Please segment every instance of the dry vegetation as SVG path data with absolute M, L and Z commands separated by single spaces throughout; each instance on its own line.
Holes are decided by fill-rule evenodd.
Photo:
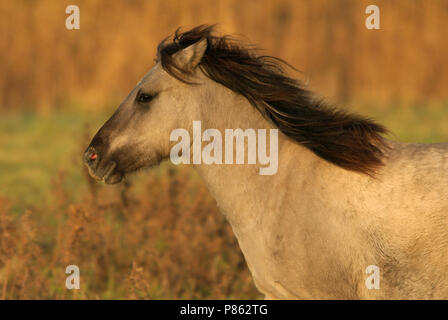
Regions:
M 446 100 L 448 79 L 448 46 L 445 38 L 448 27 L 448 2 L 444 0 L 412 0 L 376 1 L 381 10 L 381 31 L 372 31 L 365 28 L 365 8 L 373 2 L 366 0 L 324 0 L 308 1 L 286 0 L 217 0 L 172 0 L 60 1 L 46 0 L 34 1 L 0 1 L 0 69 L 2 73 L 0 80 L 0 109 L 29 108 L 44 110 L 80 104 L 89 109 L 102 107 L 110 102 L 115 103 L 122 99 L 137 81 L 152 65 L 157 43 L 180 26 L 191 26 L 203 23 L 218 23 L 222 32 L 240 34 L 266 50 L 265 52 L 285 59 L 304 72 L 305 77 L 318 92 L 337 101 L 360 99 L 378 102 Z M 81 28 L 78 32 L 65 30 L 65 6 L 77 3 L 81 11 Z
M 116 299 L 120 298 L 133 299 L 194 299 L 259 298 L 230 227 L 218 211 L 215 203 L 197 177 L 192 176 L 192 171 L 185 169 L 178 170 L 166 164 L 159 170 L 150 171 L 144 188 L 137 192 L 130 181 L 116 188 L 105 187 L 93 181 L 85 174 L 89 189 L 81 203 L 71 203 L 70 198 L 64 188 L 64 176 L 61 172 L 54 181 L 52 193 L 53 199 L 50 206 L 29 210 L 18 216 L 10 213 L 8 201 L 0 198 L 0 299 Z M 79 266 L 81 274 L 81 290 L 67 290 L 65 286 L 65 267 L 73 264 Z

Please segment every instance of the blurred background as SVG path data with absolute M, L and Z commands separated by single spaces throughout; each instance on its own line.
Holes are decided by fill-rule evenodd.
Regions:
M 239 35 L 244 42 L 258 45 L 262 53 L 279 57 L 287 61 L 301 72 L 290 71 L 292 76 L 300 79 L 319 95 L 334 105 L 369 116 L 386 125 L 393 132 L 392 139 L 425 143 L 448 141 L 448 45 L 446 41 L 448 26 L 448 0 L 398 0 L 391 1 L 337 0 L 191 0 L 37 1 L 17 0 L 0 2 L 0 298 L 101 299 L 143 298 L 152 299 L 179 298 L 261 298 L 253 285 L 245 263 L 232 233 L 198 176 L 189 167 L 174 167 L 166 163 L 159 168 L 137 174 L 119 186 L 104 186 L 90 179 L 82 166 L 81 155 L 91 137 L 138 81 L 153 65 L 158 43 L 178 28 L 217 23 L 219 32 Z M 79 265 L 81 272 L 81 290 L 65 289 L 65 267 L 70 264 Z M 381 30 L 369 30 L 365 28 L 366 7 L 372 3 L 380 7 Z M 80 30 L 67 30 L 65 8 L 73 3 L 80 8 Z

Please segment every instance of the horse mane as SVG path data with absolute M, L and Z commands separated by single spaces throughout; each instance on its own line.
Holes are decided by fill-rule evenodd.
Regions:
M 270 56 L 257 55 L 253 47 L 245 47 L 229 36 L 215 36 L 213 30 L 214 26 L 202 25 L 184 32 L 176 31 L 171 42 L 164 40 L 158 45 L 158 60 L 168 73 L 181 81 L 189 83 L 188 72 L 178 67 L 172 58 L 173 54 L 203 39 L 207 40 L 207 48 L 199 64 L 200 69 L 211 79 L 242 95 L 283 133 L 307 148 L 320 157 L 340 167 L 373 176 L 377 169 L 383 165 L 385 143 L 381 134 L 387 133 L 387 129 L 367 118 L 342 111 L 329 106 L 321 100 L 313 98 L 311 92 L 303 88 L 300 82 L 287 76 L 282 66 L 290 65 L 281 59 Z

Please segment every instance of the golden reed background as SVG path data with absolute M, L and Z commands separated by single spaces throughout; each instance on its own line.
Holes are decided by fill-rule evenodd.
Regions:
M 17 0 L 13 1 L 0 1 L 0 109 L 8 110 L 29 108 L 43 111 L 74 106 L 92 109 L 119 102 L 152 65 L 157 43 L 180 26 L 193 26 L 204 23 L 219 23 L 219 30 L 224 33 L 240 34 L 248 41 L 264 49 L 266 54 L 281 57 L 303 72 L 293 75 L 309 82 L 312 89 L 336 102 L 355 101 L 371 101 L 377 103 L 417 103 L 447 101 L 448 69 L 448 46 L 446 40 L 448 25 L 448 0 L 368 0 L 275 0 L 192 0 L 87 1 L 83 0 L 57 1 L 51 0 L 33 1 Z M 70 31 L 65 28 L 65 6 L 77 3 L 81 12 L 81 30 Z M 379 5 L 381 12 L 381 30 L 366 30 L 365 25 L 365 7 L 370 4 Z
M 248 41 L 265 49 L 265 53 L 283 58 L 302 71 L 293 75 L 309 82 L 312 89 L 335 102 L 371 102 L 391 106 L 448 101 L 448 46 L 444 37 L 448 28 L 448 0 L 278 0 L 198 0 L 190 1 L 154 0 L 66 1 L 0 0 L 0 299 L 149 299 L 253 299 L 262 297 L 255 288 L 233 233 L 200 179 L 187 168 L 176 170 L 167 164 L 134 177 L 117 186 L 106 186 L 93 181 L 82 164 L 81 156 L 98 126 L 106 120 L 105 116 L 51 112 L 60 109 L 98 110 L 104 107 L 113 107 L 122 100 L 153 63 L 157 43 L 180 26 L 193 26 L 204 23 L 219 23 L 221 32 L 239 34 Z M 408 108 L 406 113 L 390 108 L 389 124 L 409 141 L 446 141 L 447 134 L 443 107 L 435 112 Z M 76 3 L 81 9 L 81 30 L 69 31 L 65 29 L 65 7 Z M 381 31 L 365 29 L 365 7 L 375 3 L 381 8 Z M 65 269 L 68 264 L 77 264 L 81 270 L 81 290 L 67 290 Z M 51 113 L 49 117 L 29 117 L 27 112 L 9 115 L 7 111 L 22 111 L 27 109 Z M 80 134 L 84 117 L 97 119 L 94 126 Z

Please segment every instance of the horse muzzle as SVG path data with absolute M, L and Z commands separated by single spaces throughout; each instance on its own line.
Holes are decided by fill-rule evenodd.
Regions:
M 90 146 L 85 152 L 83 158 L 84 162 L 88 169 L 90 175 L 94 178 L 98 180 L 103 181 L 108 184 L 114 184 L 119 182 L 123 179 L 123 174 L 117 170 L 117 164 L 115 161 L 103 159 L 101 155 L 94 147 Z

